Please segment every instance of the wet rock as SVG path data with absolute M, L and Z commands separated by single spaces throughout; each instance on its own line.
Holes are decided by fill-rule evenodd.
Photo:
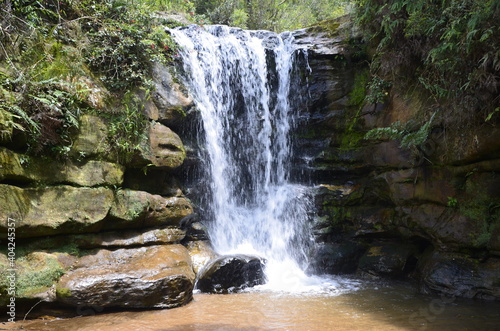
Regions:
M 361 200 L 363 196 L 364 192 L 364 188 L 360 185 L 356 185 L 352 182 L 349 182 L 343 185 L 335 185 L 321 184 L 317 189 L 315 193 L 315 198 L 319 204 L 323 204 L 327 201 L 329 204 L 342 205 L 346 205 L 355 204 Z
M 207 265 L 211 260 L 215 259 L 218 255 L 213 249 L 209 241 L 189 241 L 186 246 L 193 264 L 193 269 L 197 275 L 198 275 L 205 265 Z
M 357 269 L 359 260 L 365 251 L 367 246 L 353 241 L 348 241 L 350 242 L 322 244 L 314 254 L 313 263 L 313 268 L 317 273 L 332 274 L 347 274 L 354 273 Z
M 455 253 L 433 252 L 420 264 L 421 280 L 421 291 L 429 293 L 442 293 L 447 295 L 470 298 L 491 299 L 500 299 L 500 266 L 500 259 L 496 258 L 489 258 L 483 261 L 471 258 L 464 255 Z
M 186 231 L 186 240 L 191 241 L 205 240 L 209 240 L 209 239 L 206 227 L 200 222 L 199 223 L 200 217 L 196 212 L 192 214 L 188 215 L 181 219 L 179 223 L 180 228 Z
M 418 252 L 418 248 L 412 244 L 402 243 L 386 243 L 382 244 L 371 246 L 361 258 L 359 262 L 359 267 L 358 272 L 363 275 L 371 277 L 388 276 L 396 278 L 401 277 L 414 270 L 416 265 L 416 258 L 413 256 Z
M 110 186 L 114 185 L 119 186 L 123 183 L 124 167 L 120 165 L 103 161 L 96 161 L 92 160 L 84 162 L 78 162 L 67 160 L 63 162 L 39 157 L 34 157 L 16 153 L 4 148 L 0 148 L 0 181 L 4 180 L 12 182 L 19 182 L 24 183 L 42 181 L 48 184 L 71 184 L 77 186 L 86 186 L 90 187 L 103 185 Z
M 211 261 L 200 271 L 196 285 L 202 292 L 213 293 L 230 293 L 239 291 L 245 288 L 263 284 L 265 282 L 264 265 L 263 260 L 255 256 L 239 255 L 230 255 L 228 256 L 221 256 L 216 258 Z
M 298 30 L 292 32 L 294 38 L 294 42 L 298 47 L 307 49 L 314 53 L 318 55 L 329 56 L 340 54 L 344 54 L 346 51 L 345 38 L 340 36 L 332 38 L 331 31 L 319 31 L 313 28 L 306 28 Z
M 192 298 L 192 293 L 195 277 L 187 250 L 182 245 L 170 245 L 166 246 L 153 246 L 134 249 L 120 249 L 115 251 L 101 250 L 93 255 L 82 257 L 75 270 L 68 273 L 62 277 L 57 285 L 57 301 L 74 306 L 118 307 L 137 308 L 151 308 L 156 307 L 171 308 L 187 304 Z

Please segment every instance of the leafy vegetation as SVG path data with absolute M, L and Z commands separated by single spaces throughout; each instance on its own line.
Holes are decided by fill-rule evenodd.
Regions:
M 430 120 L 416 129 L 414 129 L 414 123 L 410 121 L 404 125 L 398 121 L 394 123 L 389 127 L 372 129 L 365 136 L 366 139 L 386 139 L 399 140 L 402 148 L 407 148 L 420 147 L 427 141 L 435 114 L 433 114 Z
M 431 101 L 441 108 L 447 108 L 447 112 L 441 112 L 442 116 L 460 116 L 465 124 L 479 112 L 483 119 L 491 119 L 500 108 L 500 97 L 498 93 L 500 81 L 500 27 L 497 22 L 500 21 L 500 1 L 496 0 L 477 1 L 473 0 L 441 0 L 437 1 L 409 0 L 355 0 L 355 18 L 375 50 L 375 54 L 371 70 L 373 76 L 389 81 L 401 88 L 410 88 L 416 81 L 426 90 Z
M 221 0 L 194 0 L 197 13 L 206 17 L 214 24 L 226 24 L 251 29 L 262 29 L 280 32 L 282 31 L 298 29 L 325 20 L 337 17 L 345 14 L 348 1 L 342 0 L 311 0 L 307 1 L 293 0 Z
M 110 115 L 115 126 L 110 129 L 114 146 L 120 152 L 128 149 L 140 139 L 139 126 L 146 126 L 137 122 L 148 120 L 139 114 L 141 110 L 134 98 L 128 96 L 141 89 L 147 89 L 152 68 L 155 62 L 167 63 L 173 60 L 177 47 L 164 29 L 173 22 L 156 13 L 160 10 L 169 10 L 175 5 L 184 10 L 194 10 L 190 1 L 123 1 L 117 0 L 45 1 L 11 0 L 1 4 L 0 35 L 0 138 L 4 141 L 11 139 L 14 134 L 25 137 L 28 152 L 33 154 L 52 153 L 59 156 L 67 156 L 72 144 L 72 134 L 78 127 L 78 118 L 82 112 L 95 111 L 88 100 L 89 82 L 81 77 L 98 77 L 112 94 L 108 101 L 115 110 Z
M 124 2 L 113 1 L 105 4 L 97 13 L 93 12 L 93 20 L 83 26 L 87 30 L 91 45 L 83 54 L 92 70 L 100 74 L 103 81 L 110 89 L 117 91 L 147 84 L 153 64 L 157 62 L 166 63 L 172 61 L 176 51 L 176 45 L 170 36 L 165 31 L 166 21 L 152 16 L 149 7 L 136 5 L 133 10 Z
M 143 102 L 146 100 L 140 100 L 137 95 L 130 92 L 127 92 L 122 103 L 123 107 L 122 111 L 116 114 L 113 114 L 110 122 L 108 134 L 109 134 L 111 146 L 118 152 L 118 156 L 121 157 L 123 162 L 129 161 L 134 154 L 140 147 L 141 142 L 146 139 L 145 134 L 147 119 L 143 111 Z M 146 99 L 149 98 L 149 91 L 145 91 Z

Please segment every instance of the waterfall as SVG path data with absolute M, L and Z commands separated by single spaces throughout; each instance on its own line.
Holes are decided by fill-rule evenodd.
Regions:
M 312 241 L 307 225 L 311 202 L 306 187 L 291 182 L 289 174 L 292 152 L 290 135 L 297 112 L 290 100 L 294 92 L 290 89 L 296 50 L 293 45 L 293 36 L 289 33 L 279 35 L 263 31 L 250 31 L 224 26 L 191 26 L 169 31 L 180 46 L 179 52 L 183 66 L 182 78 L 201 114 L 203 124 L 205 165 L 210 181 L 209 205 L 211 218 L 207 225 L 212 243 L 216 251 L 222 254 L 243 253 L 259 255 L 267 260 L 266 272 L 269 286 L 288 288 L 298 279 L 308 279 L 303 271 L 307 264 L 307 250 Z

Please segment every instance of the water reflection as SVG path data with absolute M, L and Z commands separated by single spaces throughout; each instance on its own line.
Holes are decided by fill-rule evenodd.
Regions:
M 25 330 L 72 330 L 82 331 L 121 330 L 182 331 L 186 330 L 207 331 L 249 331 L 308 330 L 312 331 L 335 330 L 437 330 L 441 331 L 454 330 L 500 330 L 500 302 L 481 302 L 469 300 L 442 298 L 417 294 L 415 288 L 405 284 L 363 283 L 363 287 L 355 291 L 346 291 L 336 295 L 327 292 L 291 294 L 261 290 L 244 293 L 224 295 L 195 294 L 193 302 L 184 307 L 168 310 L 124 312 L 85 317 L 47 321 L 27 321 L 24 325 Z M 8 327 L 19 327 L 20 323 Z

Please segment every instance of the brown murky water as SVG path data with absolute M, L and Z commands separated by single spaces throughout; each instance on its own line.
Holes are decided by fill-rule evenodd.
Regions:
M 118 330 L 193 331 L 238 331 L 261 330 L 430 330 L 500 330 L 500 303 L 437 297 L 419 295 L 413 288 L 403 284 L 395 285 L 375 284 L 371 283 L 360 289 L 334 295 L 326 293 L 288 294 L 262 291 L 225 295 L 195 294 L 193 302 L 184 307 L 168 310 L 124 312 L 66 319 L 24 321 L 3 326 L 11 330 L 22 326 L 25 330 L 84 331 Z

